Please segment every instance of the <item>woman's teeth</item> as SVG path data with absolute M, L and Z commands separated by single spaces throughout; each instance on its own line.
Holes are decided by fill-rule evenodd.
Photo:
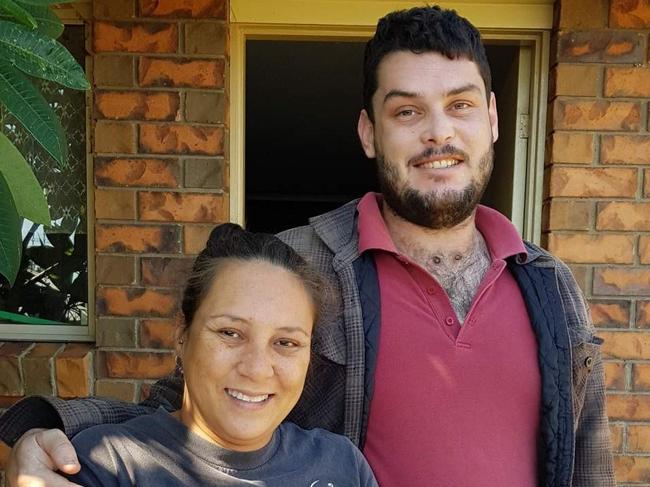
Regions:
M 235 390 L 226 389 L 227 394 L 239 400 L 246 402 L 255 403 L 259 403 L 265 401 L 269 396 L 268 394 L 252 396 L 247 395 Z

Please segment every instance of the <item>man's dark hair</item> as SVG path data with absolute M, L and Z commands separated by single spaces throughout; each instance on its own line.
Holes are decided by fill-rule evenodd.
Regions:
M 442 9 L 438 6 L 427 6 L 392 12 L 379 20 L 375 34 L 366 44 L 364 58 L 364 76 L 363 99 L 364 106 L 371 120 L 375 120 L 372 110 L 372 97 L 377 89 L 377 73 L 380 62 L 388 54 L 398 51 L 410 51 L 417 54 L 428 52 L 436 52 L 450 59 L 464 58 L 476 63 L 484 83 L 486 94 L 489 100 L 491 89 L 491 74 L 484 47 L 478 30 L 466 19 L 460 16 L 453 10 Z

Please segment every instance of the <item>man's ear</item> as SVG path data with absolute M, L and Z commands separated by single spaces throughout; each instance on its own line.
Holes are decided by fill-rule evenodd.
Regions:
M 496 98 L 494 92 L 491 92 L 488 110 L 492 134 L 492 141 L 495 142 L 498 140 L 499 133 L 498 124 L 498 117 L 496 103 Z
M 374 126 L 367 112 L 364 108 L 360 113 L 357 130 L 358 130 L 358 135 L 363 149 L 367 157 L 372 158 L 376 157 L 376 153 L 374 143 Z

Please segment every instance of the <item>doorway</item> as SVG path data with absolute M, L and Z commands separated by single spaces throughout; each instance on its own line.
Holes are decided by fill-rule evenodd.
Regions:
M 245 219 L 248 229 L 274 233 L 287 228 L 306 224 L 309 217 L 321 214 L 377 188 L 374 161 L 366 159 L 357 138 L 356 125 L 362 102 L 362 67 L 364 42 L 356 40 L 334 41 L 288 40 L 246 40 L 245 123 Z M 511 218 L 522 234 L 524 225 L 525 177 L 530 169 L 527 126 L 530 92 L 530 48 L 521 43 L 487 43 L 486 49 L 491 69 L 499 116 L 500 136 L 495 146 L 495 168 L 482 202 Z

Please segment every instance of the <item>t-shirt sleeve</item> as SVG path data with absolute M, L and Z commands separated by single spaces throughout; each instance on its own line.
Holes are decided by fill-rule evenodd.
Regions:
M 82 469 L 77 474 L 68 476 L 69 480 L 84 487 L 118 487 L 121 485 L 119 477 L 119 468 L 117 464 L 114 448 L 110 442 L 101 431 L 103 427 L 91 428 L 80 433 L 73 438 L 72 443 L 75 448 Z
M 359 475 L 359 485 L 362 487 L 378 487 L 378 484 L 370 466 L 365 458 L 361 452 L 357 448 L 353 446 L 356 459 L 358 467 Z

